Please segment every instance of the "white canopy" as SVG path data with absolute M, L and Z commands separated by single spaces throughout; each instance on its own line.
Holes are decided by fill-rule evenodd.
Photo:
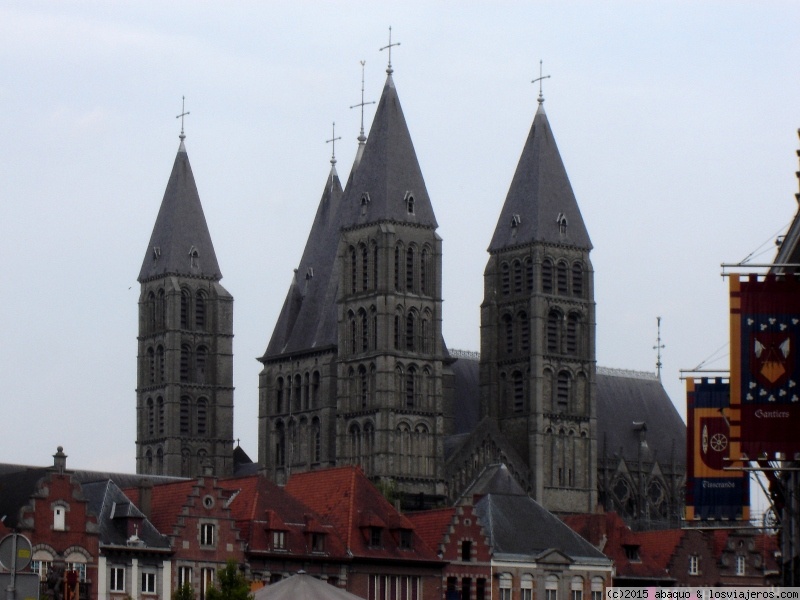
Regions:
M 362 597 L 355 595 L 302 572 L 274 584 L 266 586 L 254 593 L 254 600 L 364 600 Z

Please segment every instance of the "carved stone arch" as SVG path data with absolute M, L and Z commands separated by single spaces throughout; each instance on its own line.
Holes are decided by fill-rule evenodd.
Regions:
M 582 260 L 575 260 L 571 266 L 571 291 L 573 296 L 581 298 L 585 296 L 585 290 L 586 286 L 585 281 L 585 266 Z
M 552 258 L 548 257 L 544 257 L 541 266 L 541 288 L 543 293 L 548 294 L 553 294 L 555 288 L 554 281 L 554 263 Z
M 561 258 L 556 264 L 556 290 L 558 295 L 565 296 L 569 294 L 569 289 L 568 266 L 567 261 Z
M 562 310 L 558 307 L 551 307 L 548 311 L 546 326 L 546 352 L 558 354 L 562 352 L 562 331 L 564 316 Z
M 395 291 L 404 291 L 405 273 L 405 250 L 403 242 L 399 241 L 395 244 L 394 255 L 394 287 Z
M 521 294 L 524 290 L 524 273 L 522 260 L 516 257 L 512 262 L 513 290 L 515 294 Z
M 511 290 L 511 268 L 510 264 L 506 261 L 502 261 L 500 265 L 500 285 L 499 285 L 502 295 L 505 296 L 509 295 Z

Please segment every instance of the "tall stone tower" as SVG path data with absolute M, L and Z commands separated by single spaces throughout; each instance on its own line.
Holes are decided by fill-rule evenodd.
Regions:
M 489 247 L 490 256 L 484 275 L 484 300 L 481 307 L 480 393 L 482 413 L 495 419 L 503 435 L 530 467 L 533 497 L 551 510 L 570 512 L 590 512 L 596 505 L 597 474 L 595 378 L 595 308 L 593 294 L 593 272 L 589 257 L 591 243 L 545 113 L 541 94 L 538 108 Z
M 333 168 L 328 180 L 305 250 L 262 362 L 260 389 L 259 460 L 278 482 L 292 472 L 337 464 L 359 464 L 373 480 L 391 479 L 402 493 L 443 494 L 443 437 L 447 430 L 445 351 L 441 333 L 441 240 L 436 233 L 437 224 L 392 77 L 390 68 L 367 142 L 361 146 L 344 192 Z
M 140 284 L 137 387 L 137 473 L 188 476 L 202 474 L 209 466 L 217 476 L 231 475 L 233 470 L 232 297 L 220 284 L 221 275 L 181 132 L 179 148 L 138 278 Z

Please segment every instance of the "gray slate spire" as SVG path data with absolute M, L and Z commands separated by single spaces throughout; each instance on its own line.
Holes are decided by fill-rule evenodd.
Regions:
M 350 226 L 387 220 L 435 228 L 438 227 L 391 73 L 387 78 L 362 157 L 343 201 L 343 209 L 345 213 L 345 226 Z M 407 194 L 413 196 L 413 213 L 408 211 Z
M 282 353 L 319 347 L 336 341 L 319 335 L 318 329 L 327 319 L 327 313 L 333 311 L 333 323 L 335 324 L 335 301 L 329 303 L 327 296 L 334 270 L 339 233 L 339 210 L 343 191 L 336 168 L 332 165 L 299 266 L 295 272 L 285 301 L 266 351 L 264 358 Z
M 182 139 L 173 167 L 138 278 L 139 282 L 169 274 L 208 278 L 219 281 L 222 277 L 183 140 Z
M 591 249 L 591 243 L 546 115 L 541 101 L 522 153 L 489 248 L 490 253 L 505 248 L 539 242 L 549 244 L 570 246 L 585 249 Z

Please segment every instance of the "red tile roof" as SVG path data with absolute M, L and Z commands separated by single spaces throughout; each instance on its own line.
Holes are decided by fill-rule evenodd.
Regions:
M 438 561 L 438 557 L 415 532 L 411 521 L 396 511 L 358 467 L 348 466 L 293 474 L 286 486 L 286 490 L 332 523 L 340 534 L 347 548 L 354 556 L 375 559 L 392 559 Z M 372 527 L 381 527 L 382 542 L 380 546 L 370 546 L 370 531 Z M 402 548 L 400 538 L 403 529 L 412 535 L 411 548 Z
M 430 510 L 413 513 L 409 513 L 408 517 L 413 524 L 418 534 L 430 549 L 437 551 L 444 538 L 448 530 L 457 509 L 454 507 Z

